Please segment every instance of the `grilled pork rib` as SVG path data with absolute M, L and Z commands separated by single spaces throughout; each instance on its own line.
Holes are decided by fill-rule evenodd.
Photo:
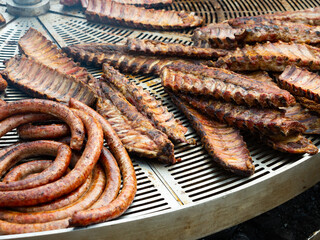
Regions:
M 266 107 L 273 106 L 278 107 L 295 105 L 295 98 L 288 92 L 268 83 L 247 77 L 227 70 L 216 68 L 211 68 L 199 65 L 185 65 L 181 64 L 165 67 L 161 73 L 162 86 L 176 92 L 182 92 L 188 94 L 210 96 L 219 99 L 223 99 L 228 102 L 233 101 L 241 105 L 243 104 L 251 106 L 261 106 Z
M 95 99 L 94 93 L 88 85 L 71 76 L 66 75 L 40 64 L 32 59 L 23 55 L 21 56 L 15 56 L 6 62 L 6 68 L 2 71 L 2 75 L 11 83 L 33 96 L 46 98 L 64 102 L 68 102 L 70 98 L 74 98 L 90 106 L 94 103 Z
M 132 5 L 128 5 L 108 0 L 89 0 L 88 5 L 86 11 L 86 16 L 89 21 L 99 22 L 103 23 L 112 24 L 116 24 L 130 27 L 146 29 L 166 30 L 181 29 L 200 26 L 203 22 L 203 18 L 197 16 L 193 13 L 188 13 L 184 11 L 154 10 L 156 9 L 146 9 L 142 7 L 136 7 Z
M 82 62 L 89 65 L 93 65 L 97 67 L 101 67 L 103 63 L 107 63 L 123 72 L 127 72 L 133 74 L 141 73 L 148 74 L 152 74 L 159 75 L 163 67 L 175 63 L 180 63 L 189 64 L 193 63 L 193 62 L 176 58 L 161 57 L 147 56 L 139 56 L 127 53 L 126 50 L 126 46 L 122 45 L 109 44 L 105 43 L 90 43 L 88 44 L 77 44 L 65 47 L 64 50 L 69 56 Z M 204 62 L 203 60 L 198 62 Z
M 179 99 L 173 94 L 169 92 L 169 94 L 173 101 L 187 117 L 191 123 L 192 127 L 197 131 L 201 138 L 201 142 L 209 154 L 213 157 L 214 161 L 227 170 L 243 176 L 249 176 L 253 174 L 255 168 L 252 163 L 252 159 L 246 144 L 240 134 L 239 130 L 236 129 L 210 119 Z
M 315 112 L 319 114 L 320 114 L 320 103 L 318 103 L 314 101 L 307 98 L 303 97 L 296 96 L 297 101 L 304 107 L 310 110 L 311 111 Z
M 173 1 L 171 0 L 112 0 L 119 3 L 133 5 L 138 6 L 142 6 L 147 8 L 156 7 L 172 4 Z
M 279 85 L 283 88 L 286 89 L 296 96 L 305 97 L 315 101 L 315 102 L 320 103 L 320 92 L 319 88 L 320 82 L 320 76 L 305 69 L 303 69 L 293 65 L 286 67 L 283 73 L 279 76 L 278 81 Z
M 108 120 L 115 129 L 118 134 L 125 138 L 123 142 L 128 151 L 133 152 L 141 156 L 152 158 L 156 158 L 165 163 L 175 163 L 176 161 L 174 154 L 174 147 L 172 143 L 165 134 L 155 128 L 150 121 L 144 116 L 132 105 L 126 100 L 124 96 L 110 85 L 103 75 L 102 76 L 99 81 L 94 82 L 95 87 L 99 89 L 97 92 L 102 100 L 96 109 Z M 126 146 L 127 142 L 127 138 L 131 139 L 129 140 L 130 145 Z M 141 139 L 150 139 L 141 142 L 138 141 Z M 154 142 L 150 145 L 145 146 L 150 141 Z M 122 127 L 127 124 L 128 126 L 123 129 Z M 130 135 L 126 135 L 127 131 L 129 131 Z M 108 114 L 112 115 L 110 120 Z M 140 136 L 134 139 L 135 135 Z
M 274 149 L 279 151 L 296 154 L 301 154 L 305 153 L 312 154 L 316 154 L 318 151 L 318 149 L 311 141 L 300 134 L 292 134 L 294 135 L 286 136 L 277 135 L 275 136 L 261 136 L 262 140 L 263 141 Z
M 213 23 L 203 27 L 195 29 L 193 34 L 192 39 L 194 43 L 194 46 L 205 48 L 210 48 L 233 49 L 241 45 L 241 41 L 240 40 L 244 38 L 246 34 L 245 29 L 238 28 L 238 29 L 231 27 L 226 21 L 221 23 Z
M 45 65 L 62 73 L 70 75 L 74 77 L 78 80 L 86 83 L 94 77 L 87 72 L 85 68 L 79 66 L 79 63 L 75 63 L 72 59 L 67 57 L 67 56 L 63 51 L 59 49 L 41 33 L 33 28 L 29 28 L 29 29 L 24 36 L 20 38 L 19 42 L 19 46 L 22 53 L 34 59 L 40 63 Z
M 267 42 L 263 44 L 257 44 L 253 46 L 247 45 L 243 48 L 239 48 L 223 57 L 221 57 L 214 64 L 215 67 L 219 67 L 226 68 L 233 71 L 253 71 L 257 70 L 276 71 L 283 71 L 286 66 L 293 64 L 313 70 L 320 70 L 320 49 L 305 44 L 287 43 L 280 42 L 274 43 Z
M 148 91 L 144 90 L 141 86 L 137 86 L 134 82 L 132 82 L 108 64 L 104 64 L 103 67 L 104 75 L 104 79 L 108 81 L 114 85 L 126 98 L 131 104 L 135 106 L 138 110 L 152 121 L 156 128 L 168 135 L 169 138 L 176 142 L 182 142 L 186 143 L 191 142 L 186 139 L 185 135 L 187 131 L 187 128 L 183 126 L 179 120 L 175 119 L 174 115 L 168 111 L 168 109 L 162 105 L 161 101 L 156 100 Z
M 250 132 L 255 133 L 267 135 L 289 135 L 297 133 L 301 133 L 306 130 L 304 126 L 300 123 L 284 116 L 284 113 L 278 110 L 274 109 L 270 109 L 250 108 L 245 106 L 241 106 L 230 103 L 223 102 L 216 100 L 207 99 L 194 97 L 181 94 L 175 94 L 181 99 L 200 111 L 201 111 L 212 117 L 216 120 L 227 124 L 230 126 L 250 131 Z
M 227 51 L 219 49 L 206 48 L 202 48 L 175 43 L 165 43 L 157 41 L 151 40 L 145 40 L 135 39 L 129 38 L 126 43 L 129 52 L 145 54 L 158 56 L 159 55 L 179 57 L 195 58 L 206 59 L 210 59 L 217 58 L 221 56 L 225 56 L 227 53 Z

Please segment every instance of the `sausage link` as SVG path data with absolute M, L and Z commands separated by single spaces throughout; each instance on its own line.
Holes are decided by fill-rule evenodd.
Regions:
M 79 109 L 89 114 L 97 119 L 101 124 L 107 143 L 110 148 L 110 150 L 116 159 L 120 168 L 122 174 L 123 180 L 123 185 L 122 189 L 120 193 L 115 200 L 108 204 L 103 204 L 104 206 L 94 209 L 76 212 L 71 219 L 71 224 L 79 226 L 85 226 L 96 223 L 102 222 L 108 220 L 113 219 L 123 214 L 132 203 L 136 193 L 137 189 L 137 182 L 135 172 L 130 158 L 128 154 L 121 141 L 114 130 L 108 122 L 99 114 L 91 108 L 84 104 L 74 99 L 70 99 L 69 104 L 71 107 Z
M 50 211 L 55 210 L 69 205 L 77 201 L 83 194 L 87 192 L 90 186 L 92 179 L 92 174 L 89 175 L 89 176 L 83 184 L 75 190 L 70 193 L 55 200 L 51 202 L 35 206 L 23 207 L 17 207 L 13 209 L 20 212 L 33 213 L 31 212 Z
M 41 125 L 25 124 L 18 127 L 17 131 L 20 138 L 25 139 L 33 140 L 40 139 L 52 139 L 61 138 L 66 136 L 70 134 L 70 129 L 67 124 L 61 123 L 63 124 L 53 124 Z
M 95 168 L 93 172 L 93 177 L 91 185 L 88 191 L 79 199 L 74 203 L 63 208 L 58 209 L 50 211 L 37 212 L 31 213 L 23 213 L 4 209 L 0 209 L 0 219 L 10 222 L 19 223 L 41 223 L 59 220 L 60 219 L 64 219 L 72 216 L 75 211 L 86 209 L 92 205 L 99 197 L 103 191 L 106 183 L 106 177 L 103 170 L 99 164 Z
M 30 114 L 21 114 L 12 116 L 7 118 L 0 122 L 0 138 L 8 132 L 17 127 L 20 125 L 32 122 L 38 121 L 51 120 L 56 119 L 56 118 L 50 115 L 46 114 L 28 113 Z
M 37 173 L 38 173 L 44 170 L 49 167 L 52 163 L 52 161 L 50 160 L 33 160 L 35 161 L 31 161 L 23 163 L 15 167 L 8 172 L 4 177 L 2 181 L 3 182 L 8 182 L 6 183 L 17 181 L 23 179 L 30 174 Z
M 29 224 L 24 224 L 12 223 L 0 220 L 0 233 L 7 234 L 18 234 L 34 232 L 46 231 L 59 229 L 66 228 L 69 226 L 69 218 L 61 220 L 43 223 Z
M 104 191 L 101 195 L 97 202 L 94 203 L 91 208 L 97 208 L 109 203 L 114 200 L 117 196 L 120 190 L 121 184 L 121 177 L 120 170 L 116 161 L 113 156 L 107 148 L 103 148 L 101 154 L 99 161 L 103 166 L 105 170 L 107 181 L 107 183 Z
M 75 167 L 64 177 L 54 182 L 41 186 L 30 189 L 11 191 L 2 191 L 0 195 L 0 207 L 6 207 L 29 206 L 51 201 L 71 192 L 80 186 L 84 182 L 91 172 L 99 158 L 103 145 L 103 134 L 100 123 L 96 119 L 81 111 L 76 111 L 77 114 L 83 122 L 87 131 L 88 139 L 84 150 Z
M 32 188 L 43 185 L 56 180 L 60 178 L 66 171 L 69 165 L 71 157 L 71 149 L 67 145 L 57 142 L 53 141 L 41 140 L 42 141 L 37 141 L 25 143 L 21 143 L 0 158 L 0 177 L 12 166 L 16 163 L 23 159 L 27 157 L 42 155 L 43 154 L 56 156 L 55 161 L 45 170 L 39 174 L 35 176 L 21 180 L 12 182 L 0 182 L 0 191 L 9 191 L 27 189 Z
M 83 123 L 82 123 L 80 118 L 75 115 L 71 110 L 71 109 L 61 103 L 49 100 L 33 99 L 24 99 L 26 100 L 21 100 L 13 102 L 6 103 L 5 105 L 0 105 L 0 120 L 2 120 L 13 115 L 17 114 L 33 112 L 40 113 L 46 113 L 54 116 L 62 120 L 68 124 L 70 128 L 72 137 L 70 145 L 71 149 L 80 150 L 83 144 L 84 138 L 85 136 Z

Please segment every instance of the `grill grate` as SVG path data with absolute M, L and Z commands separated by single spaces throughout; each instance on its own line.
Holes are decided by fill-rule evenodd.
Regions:
M 183 160 L 175 165 L 164 165 L 156 161 L 134 158 L 134 167 L 137 173 L 138 189 L 135 200 L 126 213 L 117 220 L 111 222 L 129 221 L 141 217 L 178 210 L 200 203 L 205 203 L 212 200 L 227 196 L 232 192 L 236 192 L 275 177 L 312 159 L 307 155 L 293 155 L 277 152 L 256 142 L 252 136 L 248 135 L 244 137 L 247 143 L 257 171 L 251 178 L 242 178 L 226 172 L 218 167 L 202 147 L 200 140 L 185 117 L 173 104 L 161 86 L 160 79 L 152 75 L 127 75 L 130 79 L 149 91 L 169 109 L 188 129 L 187 138 L 194 138 L 197 142 L 198 146 L 190 146 L 186 144 L 176 144 L 175 149 L 175 156 Z M 75 8 L 70 10 L 62 7 L 57 0 L 51 2 L 51 10 L 48 14 L 34 18 L 22 18 L 14 19 L 0 30 L 0 69 L 4 68 L 2 61 L 18 53 L 18 40 L 26 31 L 30 27 L 34 27 L 43 33 L 60 47 L 85 42 L 99 42 L 122 43 L 129 37 L 187 44 L 191 44 L 190 37 L 191 30 L 178 33 L 160 32 L 154 32 L 124 28 L 87 22 L 82 12 Z M 206 23 L 219 22 L 229 18 L 269 13 L 280 11 L 301 9 L 320 5 L 320 0 L 295 1 L 275 0 L 271 1 L 237 0 L 232 1 L 224 0 L 177 0 L 166 9 L 193 11 L 206 18 Z M 9 86 L 3 98 L 7 101 L 13 101 L 29 97 L 13 87 Z M 15 130 L 0 138 L 0 148 L 19 141 Z M 101 70 L 89 66 L 87 70 L 96 77 L 101 76 Z M 316 136 L 309 136 L 316 146 L 320 147 L 320 138 Z M 275 198 L 271 207 L 281 203 L 282 198 Z M 223 225 L 225 227 L 236 223 L 234 219 Z M 303 189 L 297 189 L 289 196 L 291 197 Z M 217 227 L 209 231 L 218 231 Z M 1 5 L 0 11 L 5 8 Z M 278 187 L 276 182 L 273 187 Z M 108 226 L 109 222 L 102 226 Z

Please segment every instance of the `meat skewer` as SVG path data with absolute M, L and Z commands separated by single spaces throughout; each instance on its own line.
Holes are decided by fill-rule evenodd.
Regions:
M 240 105 L 244 104 L 250 106 L 260 106 L 267 107 L 271 106 L 275 107 L 290 106 L 295 104 L 295 99 L 290 93 L 266 82 L 255 79 L 226 70 L 217 68 L 211 68 L 199 65 L 190 65 L 176 64 L 165 68 L 164 68 L 161 74 L 162 85 L 167 88 L 175 92 L 181 92 L 189 94 L 200 95 L 211 97 L 218 99 L 222 99 L 228 102 L 233 101 Z
M 110 66 L 104 63 L 103 68 L 104 74 L 104 78 L 111 83 L 125 96 L 128 101 L 132 104 L 143 114 L 147 117 L 149 117 L 157 128 L 158 129 L 168 135 L 169 138 L 176 142 L 191 142 L 186 139 L 185 135 L 187 131 L 187 128 L 183 126 L 179 120 L 175 119 L 173 114 L 168 111 L 167 108 L 162 105 L 161 101 L 156 100 L 149 92 L 144 90 L 141 86 L 138 86 L 116 70 Z
M 195 15 L 195 13 L 188 13 L 184 11 L 163 10 L 147 9 L 140 7 L 136 7 L 132 5 L 128 5 L 120 3 L 114 1 L 104 0 L 89 0 L 86 10 L 86 17 L 89 21 L 105 23 L 110 24 L 118 24 L 125 26 L 138 28 L 145 29 L 168 30 L 177 29 L 181 29 L 200 26 L 203 22 L 203 18 Z
M 253 174 L 255 168 L 252 163 L 252 159 L 244 141 L 239 131 L 232 127 L 228 127 L 226 124 L 220 123 L 210 119 L 197 111 L 189 105 L 180 100 L 171 93 L 170 96 L 175 104 L 180 108 L 190 121 L 193 127 L 201 137 L 201 142 L 207 151 L 220 166 L 227 170 L 243 176 L 249 176 Z

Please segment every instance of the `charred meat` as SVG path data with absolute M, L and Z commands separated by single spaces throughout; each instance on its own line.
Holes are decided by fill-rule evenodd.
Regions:
M 174 115 L 168 111 L 168 109 L 162 105 L 161 101 L 156 100 L 149 92 L 145 90 L 140 86 L 138 86 L 133 82 L 128 79 L 108 64 L 104 64 L 103 67 L 104 75 L 104 79 L 108 81 L 114 85 L 125 97 L 131 104 L 135 106 L 138 110 L 152 121 L 156 128 L 168 135 L 169 138 L 176 142 L 183 142 L 185 143 L 190 142 L 186 139 L 185 135 L 187 131 L 187 128 L 183 126 L 179 120 L 175 119 Z
M 199 65 L 189 65 L 177 64 L 164 68 L 161 74 L 162 85 L 167 88 L 175 92 L 182 92 L 188 94 L 201 95 L 213 97 L 217 99 L 222 99 L 228 102 L 233 101 L 240 105 L 244 104 L 250 106 L 261 106 L 265 107 L 274 106 L 274 107 L 289 106 L 295 104 L 295 99 L 290 93 L 274 85 L 226 70 L 217 68 L 211 68 Z
M 297 133 L 302 133 L 307 129 L 302 124 L 289 118 L 285 117 L 283 112 L 279 110 L 273 109 L 250 108 L 245 106 L 241 106 L 216 100 L 207 99 L 194 97 L 181 94 L 175 94 L 180 98 L 185 101 L 198 110 L 212 117 L 216 120 L 227 124 L 230 126 L 249 131 L 253 133 L 268 135 L 272 134 L 275 135 L 289 135 Z
M 64 74 L 70 75 L 83 82 L 86 83 L 94 77 L 87 72 L 85 68 L 79 66 L 79 63 L 76 63 L 70 58 L 61 50 L 56 47 L 51 41 L 47 40 L 45 36 L 37 30 L 30 28 L 23 37 L 19 40 L 19 46 L 22 53 L 34 59 L 40 63 L 45 65 L 60 72 Z
M 190 104 L 185 103 L 171 93 L 170 96 L 175 104 L 179 107 L 189 120 L 192 126 L 197 132 L 201 138 L 201 142 L 207 151 L 213 158 L 215 162 L 227 170 L 243 176 L 249 176 L 253 174 L 255 168 L 252 163 L 252 159 L 246 144 L 240 134 L 239 130 L 222 123 L 217 122 L 200 113 L 189 105 Z
M 88 105 L 92 105 L 95 100 L 94 94 L 90 87 L 82 82 L 71 76 L 66 75 L 45 66 L 23 55 L 21 56 L 15 56 L 6 62 L 6 67 L 1 73 L 5 78 L 8 81 L 19 88 L 33 96 L 46 98 L 64 102 L 68 102 L 70 98 L 74 98 Z
M 197 16 L 193 13 L 189 13 L 182 11 L 146 9 L 142 7 L 137 7 L 132 5 L 128 5 L 108 0 L 89 0 L 88 5 L 86 11 L 86 16 L 89 21 L 105 23 L 110 24 L 116 24 L 131 27 L 145 29 L 168 30 L 178 29 L 182 29 L 200 26 L 203 22 L 203 18 Z
M 287 43 L 282 42 L 272 43 L 268 42 L 263 44 L 257 44 L 253 46 L 247 45 L 243 48 L 239 48 L 223 57 L 221 57 L 214 64 L 215 67 L 220 67 L 235 71 L 253 71 L 257 70 L 276 71 L 274 72 L 282 71 L 289 65 L 294 64 L 298 66 L 307 68 L 311 70 L 320 70 L 320 49 L 305 44 Z
M 227 53 L 227 51 L 218 49 L 207 48 L 203 48 L 175 43 L 167 43 L 151 40 L 129 39 L 128 38 L 127 43 L 128 51 L 134 53 L 139 53 L 158 56 L 159 55 L 178 57 L 194 58 L 205 59 L 210 59 L 217 58 L 221 56 L 225 56 Z

